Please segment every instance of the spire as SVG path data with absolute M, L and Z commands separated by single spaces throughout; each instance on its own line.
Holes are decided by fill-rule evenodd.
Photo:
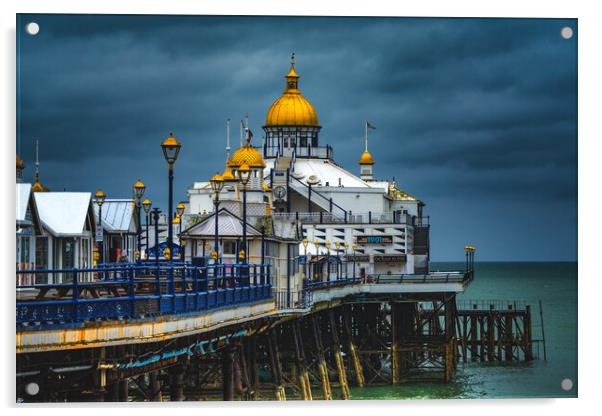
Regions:
M 286 86 L 285 91 L 298 90 L 298 83 L 299 75 L 296 73 L 295 68 L 295 55 L 296 54 L 292 53 L 291 58 L 291 64 L 290 69 L 287 75 L 285 76 L 286 80 Z
M 35 182 L 39 182 L 39 140 L 36 140 L 36 153 L 35 172 Z
M 39 142 L 40 141 L 36 140 L 36 152 L 35 173 L 35 181 L 33 185 L 32 186 L 32 191 L 35 192 L 45 192 L 50 191 L 42 185 L 40 181 L 39 168 Z
M 230 156 L 231 147 L 230 146 L 230 118 L 228 118 L 226 122 L 226 160 L 228 160 Z

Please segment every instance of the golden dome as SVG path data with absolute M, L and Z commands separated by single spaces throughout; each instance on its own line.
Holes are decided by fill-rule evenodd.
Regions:
M 32 186 L 31 190 L 34 192 L 48 192 L 49 190 L 42 185 L 39 180 L 36 180 L 36 181 Z
M 371 154 L 367 151 L 367 150 L 363 152 L 359 161 L 359 164 L 362 165 L 374 165 L 374 160 Z
M 298 88 L 298 79 L 299 77 L 294 68 L 294 53 L 291 60 L 291 67 L 289 72 L 286 76 L 286 86 L 282 96 L 275 101 L 269 109 L 266 118 L 266 127 L 275 126 L 319 126 L 317 112 L 311 103 L 303 96 Z
M 233 182 L 237 181 L 237 179 L 232 173 L 228 164 L 227 164 L 224 172 L 222 176 L 222 179 L 225 181 L 229 182 Z
M 259 151 L 254 147 L 248 144 L 247 144 L 235 151 L 228 162 L 226 166 L 233 168 L 237 168 L 245 163 L 251 168 L 265 168 L 265 163 Z

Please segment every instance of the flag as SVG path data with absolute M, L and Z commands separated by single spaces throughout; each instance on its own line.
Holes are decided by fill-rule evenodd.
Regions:
M 366 121 L 366 127 L 368 128 L 375 129 L 377 128 L 373 125 L 369 123 L 371 122 Z

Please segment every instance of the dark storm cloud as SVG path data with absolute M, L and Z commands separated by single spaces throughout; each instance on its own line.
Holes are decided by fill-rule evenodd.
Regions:
M 316 106 L 322 127 L 321 143 L 334 145 L 336 161 L 355 173 L 363 144 L 363 122 L 368 118 L 378 129 L 371 132 L 370 148 L 375 158 L 377 177 L 395 178 L 401 187 L 425 200 L 440 225 L 465 214 L 476 220 L 465 225 L 462 237 L 497 249 L 482 254 L 487 258 L 520 258 L 510 244 L 500 252 L 490 236 L 499 226 L 493 213 L 503 206 L 522 218 L 503 227 L 525 242 L 533 241 L 531 258 L 574 258 L 577 251 L 536 246 L 562 211 L 568 217 L 576 216 L 577 83 L 576 39 L 562 40 L 559 29 L 570 24 L 577 34 L 576 20 L 492 19 L 301 18 L 153 16 L 20 15 L 19 27 L 34 19 L 42 29 L 35 38 L 19 32 L 18 149 L 28 166 L 27 176 L 33 176 L 34 140 L 40 139 L 43 180 L 51 189 L 92 190 L 103 187 L 109 196 L 126 197 L 134 180 L 140 178 L 148 185 L 148 195 L 165 208 L 166 172 L 158 144 L 172 129 L 184 146 L 176 168 L 176 198 L 185 198 L 185 190 L 194 180 L 205 180 L 224 164 L 225 118 L 232 118 L 233 146 L 238 143 L 238 121 L 248 112 L 258 145 L 266 110 L 281 91 L 291 51 L 296 52 L 302 92 Z M 455 258 L 454 243 L 441 225 L 436 236 L 434 258 Z M 558 238 L 576 246 L 575 223 Z M 536 217 L 536 228 L 525 230 L 523 219 Z M 484 211 L 470 211 L 479 205 Z

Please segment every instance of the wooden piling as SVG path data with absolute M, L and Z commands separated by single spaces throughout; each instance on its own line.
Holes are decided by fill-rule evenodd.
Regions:
M 151 371 L 149 375 L 150 393 L 150 401 L 162 401 L 161 384 L 159 377 L 159 373 L 160 369 L 155 371 Z
M 234 401 L 234 349 L 230 346 L 226 346 L 222 351 L 221 355 L 222 365 L 222 392 L 224 401 Z
M 505 319 L 505 332 L 506 336 L 505 343 L 505 361 L 512 361 L 513 357 L 513 346 L 514 342 L 513 331 L 513 317 L 511 313 L 507 313 Z M 508 311 L 512 311 L 514 305 L 510 304 L 508 306 Z
M 531 306 L 527 305 L 524 319 L 523 323 L 524 327 L 524 348 L 525 360 L 529 361 L 533 360 L 532 338 L 531 319 Z
M 324 353 L 324 350 L 321 337 L 321 333 L 318 321 L 318 318 L 315 313 L 311 318 L 312 325 L 316 350 L 316 354 L 318 365 L 318 367 L 324 400 L 332 400 L 332 394 L 330 384 L 329 376 Z
M 331 333 L 331 339 L 332 343 L 333 353 L 335 360 L 339 381 L 341 387 L 341 391 L 342 399 L 346 400 L 349 399 L 350 393 L 344 364 L 341 352 L 341 346 L 338 334 L 339 329 L 335 318 L 335 313 L 334 309 L 329 309 L 329 317 Z
M 399 341 L 401 329 L 401 308 L 399 304 L 393 301 L 391 304 L 391 384 L 399 384 L 400 380 L 400 364 Z
M 487 360 L 491 362 L 495 359 L 495 339 L 494 341 L 495 332 L 494 321 L 495 323 L 494 314 L 494 305 L 490 304 L 489 308 L 489 312 L 487 318 Z
M 305 362 L 300 324 L 298 320 L 292 323 L 293 341 L 295 350 L 295 354 L 297 369 L 297 377 L 301 396 L 303 400 L 312 400 L 311 384 L 310 383 L 308 371 Z
M 275 330 L 271 329 L 268 333 L 267 337 L 267 341 L 268 347 L 271 363 L 272 374 L 274 382 L 275 396 L 276 400 L 281 401 L 286 400 L 286 396 L 285 391 L 282 374 L 282 368 L 279 353 L 277 340 Z
M 365 381 L 362 367 L 357 348 L 353 340 L 353 337 L 351 325 L 351 317 L 354 311 L 353 307 L 350 305 L 348 313 L 343 313 L 343 323 L 344 333 L 347 340 L 348 349 L 350 357 L 350 360 L 353 366 L 355 377 L 355 382 L 358 387 L 362 387 L 365 385 Z

